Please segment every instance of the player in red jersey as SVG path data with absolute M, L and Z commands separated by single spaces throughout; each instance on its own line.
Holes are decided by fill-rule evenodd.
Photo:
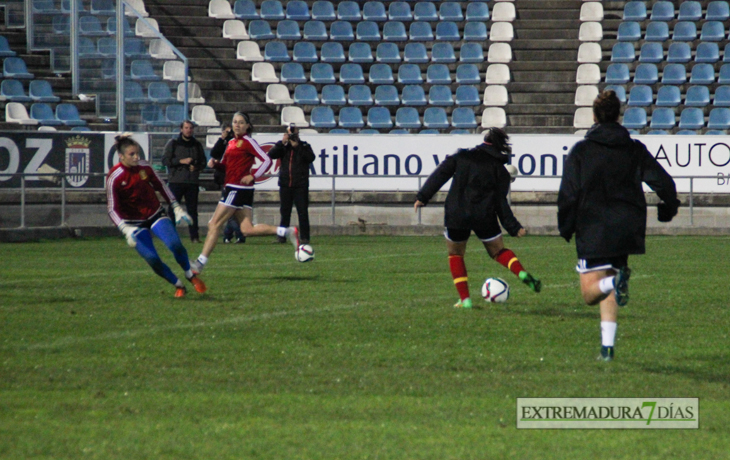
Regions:
M 152 240 L 152 234 L 160 238 L 173 254 L 177 262 L 185 272 L 185 276 L 193 285 L 197 292 L 204 293 L 207 289 L 204 283 L 191 270 L 188 255 L 173 224 L 166 214 L 157 196 L 158 191 L 173 208 L 177 224 L 183 221 L 189 224 L 193 221 L 180 206 L 171 192 L 146 161 L 140 161 L 140 145 L 128 135 L 117 136 L 115 146 L 119 156 L 119 163 L 110 170 L 106 184 L 107 190 L 108 212 L 112 220 L 124 234 L 128 244 L 138 252 L 152 268 L 154 272 L 176 287 L 175 297 L 183 297 L 186 293 L 185 286 L 166 264 L 159 257 Z
M 197 260 L 191 262 L 194 271 L 200 274 L 217 243 L 220 234 L 231 216 L 239 223 L 243 236 L 248 237 L 274 235 L 285 237 L 298 249 L 299 243 L 299 233 L 296 227 L 277 227 L 265 224 L 253 224 L 253 201 L 255 180 L 263 176 L 271 164 L 271 159 L 250 135 L 253 130 L 248 114 L 238 112 L 233 115 L 232 126 L 234 137 L 228 143 L 225 153 L 220 161 L 211 158 L 208 167 L 225 170 L 225 180 L 221 198 L 208 225 L 208 231 L 201 254 Z M 255 171 L 251 171 L 257 158 L 263 164 Z

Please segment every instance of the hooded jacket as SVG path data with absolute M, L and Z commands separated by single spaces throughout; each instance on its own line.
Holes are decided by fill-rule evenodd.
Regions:
M 206 167 L 206 158 L 203 146 L 197 139 L 191 138 L 187 140 L 183 139 L 182 134 L 177 137 L 172 139 L 166 144 L 163 155 L 162 164 L 168 168 L 168 183 L 180 183 L 199 184 L 199 172 Z M 193 158 L 193 162 L 190 165 L 182 164 L 179 161 L 186 158 Z M 190 171 L 189 165 L 195 166 L 194 171 Z
M 305 142 L 300 140 L 296 148 L 290 144 L 284 145 L 282 141 L 278 141 L 272 149 L 268 152 L 271 159 L 281 159 L 279 174 L 279 186 L 292 187 L 309 187 L 309 181 L 310 165 L 315 159 L 315 155 L 310 145 Z
M 560 235 L 568 241 L 575 233 L 578 258 L 582 259 L 611 257 L 645 253 L 646 205 L 642 182 L 647 184 L 664 202 L 671 215 L 675 216 L 679 205 L 674 181 L 641 142 L 631 139 L 628 131 L 616 122 L 596 124 L 589 130 L 584 139 L 575 144 L 566 158 L 558 198 L 558 226 Z
M 454 154 L 447 157 L 430 176 L 417 195 L 417 199 L 426 205 L 435 194 L 448 180 L 453 178 L 446 200 L 444 221 L 446 228 L 463 229 L 478 229 L 486 227 L 497 216 L 502 225 L 512 237 L 523 227 L 514 216 L 506 198 L 511 180 L 510 175 L 504 166 L 509 161 L 509 156 L 500 152 L 490 144 L 483 143 L 472 149 L 461 149 Z

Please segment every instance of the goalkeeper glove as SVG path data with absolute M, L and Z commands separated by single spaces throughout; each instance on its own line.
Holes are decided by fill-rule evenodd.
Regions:
M 133 248 L 136 247 L 137 242 L 136 240 L 135 233 L 138 229 L 138 227 L 126 224 L 127 223 L 123 223 L 118 227 L 123 233 L 126 239 L 128 245 Z
M 188 225 L 192 225 L 192 220 L 188 213 L 184 211 L 177 201 L 172 202 L 172 208 L 174 213 L 175 221 L 176 225 L 180 225 L 184 221 Z

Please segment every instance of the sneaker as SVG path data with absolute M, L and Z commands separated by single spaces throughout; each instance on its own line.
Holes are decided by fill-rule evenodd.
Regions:
M 235 244 L 242 244 L 246 242 L 246 238 L 244 237 L 242 238 L 237 238 L 237 241 L 236 239 Z
M 184 287 L 176 287 L 176 290 L 174 296 L 176 298 L 181 298 L 185 296 L 186 294 L 186 288 Z
M 197 259 L 195 260 L 190 261 L 190 268 L 194 275 L 197 275 L 201 273 L 204 267 Z
M 616 302 L 621 307 L 626 305 L 629 301 L 628 282 L 630 277 L 631 271 L 628 267 L 622 267 L 617 274 L 614 279 L 614 291 Z
M 196 291 L 201 294 L 206 292 L 207 288 L 203 281 L 197 276 L 195 274 L 189 281 L 192 283 Z
M 223 243 L 227 244 L 231 243 L 231 239 L 229 238 L 224 238 Z
M 602 345 L 600 354 L 597 358 L 597 360 L 602 361 L 607 361 L 605 362 L 612 361 L 614 358 L 614 347 L 611 347 L 603 346 Z
M 283 244 L 287 243 L 287 239 L 288 238 L 284 237 L 277 236 L 275 242 L 274 240 L 274 244 Z
M 472 306 L 472 302 L 470 298 L 465 298 L 467 299 L 459 300 L 454 306 L 454 308 L 462 308 L 471 309 L 473 305 Z
M 286 239 L 291 243 L 294 245 L 295 250 L 298 250 L 299 244 L 300 246 L 299 237 L 299 232 L 297 228 L 295 227 L 288 227 L 286 231 Z
M 529 287 L 535 292 L 538 293 L 541 291 L 541 281 L 531 275 L 525 271 L 520 271 L 519 276 L 520 280 Z
M 302 239 L 304 238 L 300 239 L 300 244 L 310 244 L 310 240 L 308 239 Z

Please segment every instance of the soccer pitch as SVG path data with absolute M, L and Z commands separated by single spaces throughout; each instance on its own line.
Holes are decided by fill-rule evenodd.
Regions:
M 480 309 L 452 309 L 456 298 L 442 237 L 315 237 L 316 259 L 309 264 L 295 262 L 291 245 L 274 245 L 271 238 L 250 239 L 245 245 L 219 245 L 202 275 L 210 290 L 201 296 L 190 289 L 184 299 L 173 299 L 174 289 L 155 274 L 121 237 L 2 245 L 4 269 L 0 279 L 0 459 L 456 459 L 609 458 L 613 459 L 726 458 L 730 449 L 730 356 L 728 352 L 728 237 L 650 237 L 646 255 L 632 257 L 631 302 L 620 311 L 615 362 L 596 362 L 600 346 L 598 307 L 586 307 L 580 298 L 574 246 L 556 237 L 505 238 L 526 268 L 544 281 L 542 294 L 534 294 L 506 269 L 489 259 L 480 243 L 472 237 L 466 257 L 472 295 Z M 700 397 L 699 430 L 516 430 L 517 397 Z M 487 305 L 478 296 L 485 277 L 503 277 L 512 287 L 508 303 Z M 180 275 L 168 250 L 159 247 L 162 258 Z M 202 247 L 184 242 L 192 258 Z

